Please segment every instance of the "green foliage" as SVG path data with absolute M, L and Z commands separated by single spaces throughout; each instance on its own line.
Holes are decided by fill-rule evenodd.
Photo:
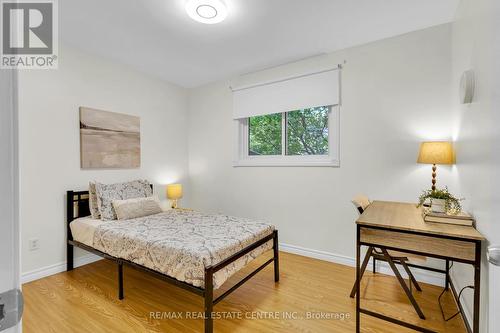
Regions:
M 287 145 L 287 155 L 323 155 L 328 154 L 328 114 L 329 108 L 325 106 L 313 108 L 287 112 Z
M 329 107 L 323 106 L 321 107 L 292 111 L 286 113 L 287 123 L 287 131 L 286 135 L 287 140 L 286 155 L 323 155 L 328 154 L 328 117 Z M 282 113 L 259 116 L 249 118 L 249 155 L 281 155 L 282 149 Z
M 269 115 L 250 117 L 249 120 L 249 155 L 281 155 L 281 129 L 282 115 L 279 113 Z
M 459 199 L 452 195 L 449 191 L 447 187 L 445 189 L 427 190 L 423 191 L 419 198 L 419 202 L 417 206 L 418 207 L 422 206 L 428 198 L 432 203 L 432 199 L 441 199 L 445 200 L 445 212 L 456 213 L 454 214 L 461 212 L 462 209 L 460 201 L 464 199 Z

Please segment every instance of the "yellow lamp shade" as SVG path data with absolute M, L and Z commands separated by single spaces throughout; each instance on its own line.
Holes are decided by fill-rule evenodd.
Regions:
M 168 185 L 167 186 L 167 198 L 172 200 L 176 200 L 182 198 L 183 194 L 182 184 L 170 184 Z
M 428 164 L 455 164 L 455 156 L 452 142 L 440 141 L 434 141 L 430 142 L 421 142 L 417 163 Z

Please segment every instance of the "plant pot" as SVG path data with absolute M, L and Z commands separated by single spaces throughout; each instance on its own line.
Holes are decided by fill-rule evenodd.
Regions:
M 445 213 L 445 205 L 446 201 L 443 199 L 432 199 L 431 208 L 432 212 L 439 213 Z

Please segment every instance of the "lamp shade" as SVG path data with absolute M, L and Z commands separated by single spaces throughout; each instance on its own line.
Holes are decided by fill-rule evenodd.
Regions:
M 176 200 L 182 198 L 183 194 L 182 185 L 180 184 L 170 184 L 168 185 L 167 186 L 167 198 L 169 199 Z
M 441 141 L 435 141 L 431 142 L 422 142 L 420 146 L 419 157 L 418 155 L 417 163 L 428 164 L 455 164 L 455 156 L 453 146 L 451 142 Z

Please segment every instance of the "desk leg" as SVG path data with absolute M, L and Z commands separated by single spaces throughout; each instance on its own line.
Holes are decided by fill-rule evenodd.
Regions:
M 369 247 L 365 255 L 365 257 L 361 266 L 360 270 L 360 274 L 361 280 L 363 276 L 369 261 L 370 257 L 372 257 L 373 247 Z M 354 298 L 355 294 L 357 291 L 357 284 L 355 283 L 351 291 L 350 296 L 352 298 Z M 375 260 L 375 257 L 373 257 L 373 260 Z
M 474 333 L 479 333 L 480 311 L 480 282 L 481 260 L 481 242 L 477 240 L 476 245 L 475 261 L 474 268 L 474 307 L 473 330 Z
M 357 289 L 356 296 L 356 333 L 360 333 L 360 279 L 361 281 L 360 266 L 361 247 L 360 244 L 360 229 L 359 225 L 356 225 L 356 280 L 356 291 Z

